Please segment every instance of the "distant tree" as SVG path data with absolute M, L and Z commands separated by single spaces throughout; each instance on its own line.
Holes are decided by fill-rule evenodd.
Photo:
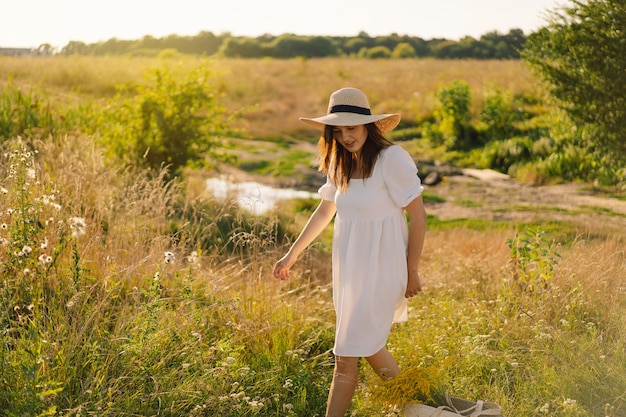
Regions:
M 585 136 L 589 151 L 597 153 L 601 165 L 610 159 L 617 168 L 617 175 L 624 175 L 623 169 L 626 157 L 626 7 L 623 0 L 572 0 L 572 7 L 564 7 L 551 12 L 548 19 L 548 25 L 528 38 L 522 56 L 547 83 L 549 93 L 577 126 L 589 133 Z
M 413 46 L 406 42 L 402 42 L 398 44 L 393 50 L 391 56 L 393 58 L 399 59 L 410 58 L 415 58 L 417 55 Z
M 401 37 L 396 34 L 390 34 L 392 35 L 384 36 L 379 36 L 375 38 L 374 42 L 374 46 L 383 46 L 389 49 L 390 51 L 394 49 L 398 43 L 402 42 L 402 41 Z
M 366 48 L 362 49 L 359 53 L 359 57 L 372 59 L 376 59 L 391 58 L 391 52 L 388 47 L 382 46 L 378 46 L 371 48 Z
M 342 46 L 343 52 L 347 55 L 354 55 L 358 53 L 362 49 L 368 47 L 368 43 L 365 39 L 358 37 L 350 38 L 345 41 Z
M 523 30 L 516 28 L 510 30 L 507 35 L 503 36 L 505 41 L 514 52 L 514 58 L 519 58 L 520 54 L 523 49 L 526 42 L 527 38 L 524 34 Z
M 151 35 L 146 35 L 138 42 L 137 47 L 139 49 L 159 49 L 163 46 L 162 41 L 158 39 Z
M 108 55 L 106 54 L 115 55 L 124 54 L 128 52 L 137 45 L 137 41 L 127 40 L 121 40 L 116 38 L 112 38 L 102 43 L 97 43 L 94 47 L 94 53 L 97 55 Z
M 50 55 L 54 54 L 55 50 L 55 49 L 51 44 L 45 43 L 40 45 L 37 49 L 37 54 L 44 56 Z
M 61 49 L 61 55 L 87 55 L 90 49 L 84 42 L 76 41 L 71 41 Z
M 432 47 L 432 52 L 435 57 L 444 59 L 448 58 L 451 59 L 468 58 L 473 57 L 471 53 L 475 40 L 472 38 L 465 38 L 460 42 L 450 40 L 439 43 Z
M 340 52 L 337 45 L 334 41 L 327 37 L 319 36 L 315 36 L 308 39 L 311 47 L 312 56 L 322 57 L 331 56 L 336 56 L 340 54 Z
M 339 54 L 339 50 L 330 38 L 318 36 L 312 37 L 308 37 L 292 35 L 282 35 L 277 38 L 268 45 L 268 51 L 270 51 L 271 55 L 277 58 L 290 58 L 299 56 L 308 58 L 317 57 L 335 56 Z
M 255 40 L 251 38 L 243 38 L 227 37 L 218 50 L 218 54 L 227 57 L 254 58 L 259 57 L 263 55 L 261 45 Z
M 406 41 L 413 47 L 417 56 L 421 57 L 430 55 L 431 52 L 427 42 L 423 39 L 418 37 L 409 37 Z
M 215 35 L 211 32 L 206 31 L 202 31 L 195 36 L 192 40 L 193 45 L 193 49 L 196 53 L 208 56 L 215 54 L 218 50 L 223 40 L 222 38 Z

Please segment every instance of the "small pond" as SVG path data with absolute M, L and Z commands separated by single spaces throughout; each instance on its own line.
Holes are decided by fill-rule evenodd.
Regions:
M 276 188 L 256 182 L 234 182 L 226 177 L 207 178 L 206 183 L 207 189 L 212 192 L 215 198 L 223 200 L 230 198 L 235 199 L 240 207 L 254 214 L 260 215 L 269 212 L 274 208 L 276 203 L 283 200 L 303 198 L 320 198 L 319 194 L 310 192 L 287 188 Z

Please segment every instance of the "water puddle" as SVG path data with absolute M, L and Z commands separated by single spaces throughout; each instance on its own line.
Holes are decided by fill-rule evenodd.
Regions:
M 206 179 L 206 187 L 217 199 L 224 200 L 231 198 L 235 200 L 240 207 L 254 214 L 259 215 L 267 213 L 274 208 L 277 202 L 290 199 L 309 198 L 320 198 L 319 194 L 294 189 L 284 188 L 276 188 L 255 182 L 233 182 L 225 177 L 218 177 Z

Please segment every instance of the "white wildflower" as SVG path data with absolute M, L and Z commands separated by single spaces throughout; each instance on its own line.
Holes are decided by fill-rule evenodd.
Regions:
M 72 236 L 74 237 L 78 237 L 84 235 L 86 232 L 86 223 L 84 218 L 80 217 L 70 217 L 69 220 L 70 229 L 72 230 Z
M 2 230 L 6 230 L 8 229 L 8 225 L 6 223 L 2 223 L 0 227 Z
M 577 402 L 575 399 L 568 398 L 563 402 L 563 406 L 567 408 L 572 408 L 576 406 Z
M 250 406 L 253 408 L 259 407 L 263 407 L 264 405 L 264 403 L 262 401 L 258 400 L 253 400 L 248 402 L 249 406 Z
M 194 264 L 197 263 L 199 259 L 198 252 L 193 250 L 187 258 L 187 260 L 190 264 Z
M 172 252 L 165 252 L 164 255 L 164 259 L 165 263 L 174 263 L 175 259 L 175 254 Z
M 9 193 L 8 192 L 8 190 L 6 188 L 2 187 L 0 189 L 0 193 L 5 194 Z
M 22 251 L 24 255 L 29 255 L 33 251 L 31 246 L 25 245 L 22 249 Z
M 52 262 L 52 257 L 48 255 L 44 254 L 42 254 L 38 257 L 38 261 L 43 264 L 48 264 Z

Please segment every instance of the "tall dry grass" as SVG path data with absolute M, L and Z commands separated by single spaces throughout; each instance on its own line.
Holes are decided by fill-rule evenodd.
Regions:
M 325 114 L 330 92 L 346 86 L 361 88 L 367 93 L 374 112 L 400 112 L 407 123 L 416 123 L 432 113 L 433 95 L 439 87 L 456 80 L 465 80 L 471 88 L 477 113 L 488 86 L 493 84 L 516 95 L 531 97 L 543 97 L 540 85 L 522 61 L 448 60 L 424 59 L 392 60 L 348 59 L 337 58 L 276 60 L 272 59 L 208 59 L 189 57 L 174 59 L 115 57 L 0 57 L 0 81 L 12 77 L 15 83 L 26 85 L 38 84 L 64 95 L 77 95 L 97 98 L 114 94 L 118 85 L 132 86 L 143 83 L 143 74 L 152 67 L 174 67 L 183 72 L 202 66 L 210 67 L 220 74 L 219 92 L 226 107 L 244 113 L 240 124 L 254 137 L 306 131 L 298 120 L 299 116 Z

